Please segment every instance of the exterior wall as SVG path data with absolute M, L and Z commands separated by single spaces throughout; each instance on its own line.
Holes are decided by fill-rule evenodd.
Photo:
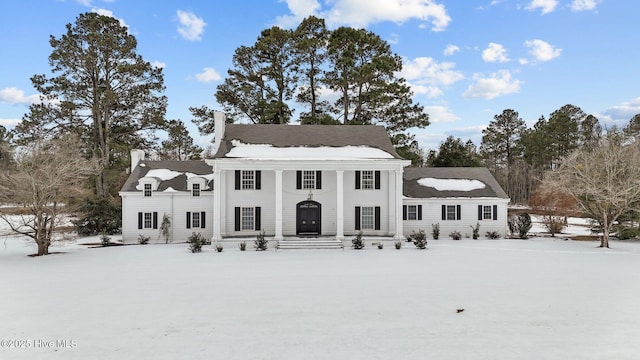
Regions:
M 356 181 L 356 171 L 344 171 L 344 230 L 345 236 L 351 236 L 356 234 L 361 230 L 356 230 L 355 209 L 357 206 L 364 207 L 380 207 L 380 230 L 362 230 L 364 235 L 368 235 L 387 236 L 390 230 L 391 215 L 393 215 L 393 209 L 390 209 L 389 198 L 390 185 L 388 177 L 388 171 L 380 171 L 380 189 L 356 189 L 355 185 Z M 378 170 L 373 168 L 368 170 Z
M 415 231 L 424 230 L 428 238 L 432 240 L 432 224 L 439 224 L 440 228 L 440 239 L 445 239 L 449 238 L 449 234 L 454 231 L 460 232 L 463 237 L 471 237 L 472 233 L 472 229 L 478 222 L 480 225 L 479 233 L 481 238 L 485 237 L 486 232 L 491 231 L 496 231 L 503 237 L 508 236 L 507 217 L 507 207 L 508 199 L 492 198 L 438 198 L 424 199 L 406 198 L 402 201 L 404 205 L 422 205 L 422 220 L 403 220 L 403 234 L 408 237 Z M 460 205 L 461 209 L 460 220 L 442 220 L 442 205 Z M 497 220 L 478 220 L 478 205 L 489 206 L 497 205 Z
M 160 226 L 164 213 L 171 218 L 171 231 L 170 242 L 185 242 L 192 232 L 199 232 L 206 238 L 211 238 L 212 232 L 213 214 L 212 210 L 213 196 L 212 192 L 202 192 L 200 197 L 192 197 L 190 192 L 153 192 L 151 197 L 144 197 L 142 191 L 121 193 L 122 199 L 122 234 L 124 243 L 137 243 L 140 235 L 150 237 L 150 243 L 164 243 L 164 239 L 160 235 Z M 201 212 L 206 211 L 205 229 L 186 229 L 186 211 Z M 138 229 L 138 212 L 157 212 L 158 229 Z

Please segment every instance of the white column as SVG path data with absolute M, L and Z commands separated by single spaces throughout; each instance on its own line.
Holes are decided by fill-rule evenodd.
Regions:
M 396 231 L 396 218 L 394 213 L 396 212 L 396 185 L 395 170 L 388 170 L 388 213 L 387 217 L 388 227 L 388 235 L 391 236 L 395 235 Z
M 212 246 L 215 246 L 215 243 L 222 240 L 221 235 L 221 205 L 222 183 L 221 179 L 222 179 L 223 174 L 222 170 L 214 170 L 214 180 L 213 184 L 214 188 L 213 211 L 213 231 Z
M 275 235 L 274 240 L 283 240 L 283 213 L 282 192 L 283 182 L 282 180 L 283 170 L 275 170 Z
M 336 231 L 336 239 L 341 241 L 344 240 L 344 183 L 343 179 L 344 171 L 342 170 L 337 170 L 336 173 L 336 222 L 337 226 Z
M 402 207 L 403 203 L 403 170 L 395 170 L 396 180 L 395 184 L 396 194 L 396 209 L 395 213 L 396 225 L 396 232 L 394 236 L 394 240 L 404 240 L 403 231 Z

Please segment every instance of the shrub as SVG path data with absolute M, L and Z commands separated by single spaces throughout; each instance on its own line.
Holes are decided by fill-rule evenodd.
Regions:
M 437 224 L 432 224 L 432 233 L 433 239 L 437 240 L 439 238 L 440 230 L 439 223 L 435 223 Z
M 516 229 L 518 233 L 519 238 L 522 239 L 526 239 L 528 233 L 532 226 L 531 218 L 529 214 L 527 213 L 522 213 L 517 216 L 516 223 Z
M 164 238 L 166 244 L 168 244 L 170 235 L 171 233 L 171 221 L 168 215 L 165 213 L 163 216 L 162 221 L 160 225 L 159 232 L 160 230 L 160 236 Z
M 383 249 L 384 244 L 380 241 L 379 243 L 378 241 L 377 248 L 379 249 Z
M 267 250 L 268 246 L 268 240 L 265 239 L 265 234 L 264 230 L 257 234 L 256 239 L 254 242 L 254 248 L 258 251 L 263 251 Z
M 395 248 L 399 250 L 400 249 L 402 248 L 402 241 L 397 241 L 393 244 L 395 244 Z
M 560 216 L 543 216 L 542 222 L 545 227 L 553 238 L 557 233 L 561 233 L 566 226 L 566 222 L 564 217 Z
M 216 252 L 222 252 L 223 250 L 223 245 L 218 243 L 218 244 L 215 245 L 215 248 Z
M 496 231 L 489 231 L 484 235 L 489 239 L 499 239 L 501 237 L 499 233 Z
M 472 236 L 474 240 L 475 240 L 479 238 L 479 234 L 480 224 L 478 223 L 476 223 L 476 226 L 471 226 L 473 234 L 472 232 Z
M 517 231 L 518 215 L 514 214 L 512 214 L 508 216 L 508 227 L 510 235 L 513 236 Z
M 622 229 L 618 232 L 618 239 L 623 240 L 631 239 L 640 237 L 640 229 L 636 228 L 627 227 Z
M 148 244 L 150 240 L 150 238 L 149 236 L 145 236 L 141 234 L 139 234 L 138 241 L 139 244 L 144 245 Z
M 240 251 L 245 251 L 246 249 L 246 243 L 245 241 L 241 241 L 239 244 L 239 247 Z
M 188 238 L 187 242 L 189 243 L 189 249 L 190 249 L 192 253 L 197 253 L 201 252 L 202 246 L 203 245 L 205 241 L 203 237 L 200 233 L 195 233 L 195 232 Z
M 413 231 L 410 237 L 416 248 L 421 249 L 425 249 L 427 244 L 426 234 L 424 230 L 420 230 L 417 232 Z
M 362 230 L 355 235 L 357 236 L 352 239 L 352 247 L 357 250 L 363 249 L 365 247 L 365 243 L 363 238 L 362 237 Z
M 457 231 L 454 231 L 450 233 L 449 236 L 451 238 L 454 240 L 460 240 L 461 238 L 461 233 Z
M 79 206 L 78 211 L 80 215 L 79 219 L 71 221 L 76 228 L 76 232 L 81 236 L 89 236 L 103 234 L 111 235 L 121 233 L 122 220 L 121 205 L 109 199 L 102 198 L 96 199 L 87 199 Z
M 104 233 L 100 236 L 102 246 L 109 246 L 111 238 Z

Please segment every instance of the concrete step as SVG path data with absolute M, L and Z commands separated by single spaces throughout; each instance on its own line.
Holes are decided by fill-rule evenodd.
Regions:
M 311 249 L 309 250 L 318 249 L 343 249 L 344 247 L 341 241 L 329 239 L 286 239 L 284 240 L 280 240 L 276 246 L 276 249 L 283 250 L 290 250 Z

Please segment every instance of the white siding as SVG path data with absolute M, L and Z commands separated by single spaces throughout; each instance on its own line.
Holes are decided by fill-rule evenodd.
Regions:
M 380 219 L 380 230 L 362 230 L 364 235 L 388 235 L 389 231 L 389 223 L 390 207 L 394 205 L 389 203 L 389 177 L 387 171 L 380 171 L 380 189 L 355 189 L 356 179 L 356 171 L 344 171 L 344 232 L 345 236 L 350 236 L 360 232 L 355 227 L 355 209 L 357 206 L 362 207 L 374 207 L 378 206 L 381 208 Z

